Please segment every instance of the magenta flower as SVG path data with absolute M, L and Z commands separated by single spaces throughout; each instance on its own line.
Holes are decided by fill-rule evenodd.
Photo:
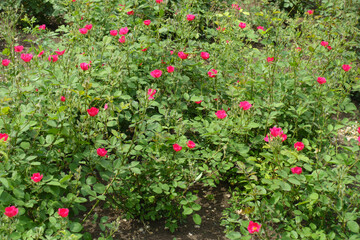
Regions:
M 217 70 L 213 69 L 212 69 L 208 72 L 208 76 L 212 78 L 216 77 L 216 74 L 219 72 Z
M 188 21 L 193 21 L 195 19 L 195 15 L 190 14 L 186 16 Z
M 226 110 L 220 110 L 216 112 L 215 115 L 220 119 L 224 119 L 227 115 L 225 111 Z
M 174 67 L 170 65 L 170 66 L 167 67 L 168 74 L 169 73 L 175 72 L 174 71 Z
M 298 151 L 300 151 L 304 148 L 304 144 L 301 142 L 297 142 L 294 144 L 294 148 Z
M 326 79 L 323 77 L 318 77 L 317 82 L 322 85 L 322 84 L 326 83 Z
M 156 92 L 156 89 L 149 89 L 148 92 L 149 98 L 147 99 L 151 100 L 154 99 L 154 96 Z
M 125 28 L 121 28 L 119 31 L 119 34 L 122 35 L 126 35 L 128 32 L 129 31 L 127 27 L 123 27 Z
M 202 59 L 207 60 L 209 57 L 209 53 L 207 52 L 201 52 L 201 55 L 200 53 L 201 58 L 204 58 Z
M 261 225 L 255 222 L 250 221 L 248 227 L 248 231 L 251 235 L 252 234 L 255 232 L 259 232 L 261 227 Z
M 242 29 L 246 28 L 246 23 L 242 22 L 240 22 L 239 27 Z
M 11 61 L 8 59 L 3 59 L 2 62 L 3 67 L 4 66 L 8 66 L 9 65 Z
M 294 174 L 298 174 L 298 175 L 302 173 L 302 168 L 300 167 L 293 167 L 295 168 L 291 168 L 292 173 Z
M 25 62 L 30 62 L 33 57 L 33 55 L 31 54 L 21 54 L 21 59 Z
M 117 30 L 110 30 L 110 35 L 115 36 L 118 34 Z
M 42 173 L 40 176 L 40 173 L 34 173 L 32 177 L 31 178 L 35 183 L 40 182 L 42 180 L 43 176 Z
M 174 144 L 173 147 L 173 149 L 177 152 L 181 151 L 182 149 L 182 147 L 178 144 Z
M 342 67 L 345 72 L 349 71 L 352 67 L 349 65 L 345 65 L 345 63 Z
M 239 107 L 243 109 L 243 110 L 247 110 L 251 108 L 252 106 L 249 102 L 245 101 L 241 102 L 240 101 Z
M 151 72 L 150 73 L 152 77 L 157 78 L 161 77 L 162 73 L 162 71 L 157 69 Z

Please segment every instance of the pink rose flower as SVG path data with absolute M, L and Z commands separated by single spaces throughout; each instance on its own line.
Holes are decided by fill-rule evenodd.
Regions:
M 192 15 L 190 14 L 186 16 L 188 21 L 193 21 L 195 19 L 195 15 Z
M 88 114 L 92 117 L 96 116 L 98 113 L 99 111 L 100 110 L 94 107 L 93 107 L 89 109 L 87 109 Z
M 65 102 L 66 100 L 67 99 L 63 96 L 61 96 L 60 101 Z
M 146 26 L 150 25 L 151 21 L 152 20 L 144 20 L 143 24 L 144 22 L 144 26 L 145 24 Z
M 149 97 L 147 98 L 150 100 L 154 99 L 154 96 L 156 92 L 156 89 L 149 89 L 148 92 Z
M 55 62 L 58 60 L 58 55 L 50 55 L 48 58 L 49 61 L 52 62 L 50 61 Z
M 291 168 L 292 173 L 294 174 L 298 174 L 298 175 L 302 173 L 302 168 L 300 167 L 293 167 L 295 168 Z
M 181 151 L 182 149 L 182 147 L 178 144 L 174 144 L 173 147 L 173 149 L 177 152 Z
M 108 108 L 108 104 L 105 104 L 104 106 L 104 110 L 107 110 Z
M 120 44 L 121 43 L 125 43 L 126 41 L 126 40 L 125 36 L 121 36 L 119 39 Z
M 45 30 L 46 29 L 46 25 L 44 24 L 39 26 L 39 30 Z
M 360 126 L 357 131 L 358 131 L 359 135 L 360 133 Z
M 43 176 L 42 173 L 40 176 L 40 173 L 34 173 L 32 177 L 31 178 L 35 183 L 40 182 L 42 180 Z
M 326 83 L 326 79 L 323 77 L 318 77 L 317 81 L 319 84 L 323 84 Z
M 168 74 L 169 73 L 175 72 L 174 71 L 174 67 L 170 65 L 170 66 L 167 67 Z
M 258 26 L 257 29 L 259 30 L 261 30 L 265 31 L 265 28 L 262 26 Z
M 126 13 L 129 15 L 134 15 L 134 11 L 130 11 Z
M 7 217 L 11 218 L 17 215 L 18 213 L 18 208 L 17 208 L 14 206 L 9 206 L 11 207 L 6 207 L 5 209 L 5 213 L 4 213 Z
M 246 23 L 242 22 L 240 22 L 239 27 L 242 29 L 246 28 Z
M 196 104 L 201 104 L 202 100 L 198 101 L 195 101 Z
M 104 148 L 98 148 L 97 151 L 98 156 L 99 156 L 103 157 L 106 156 L 107 152 L 108 151 Z
M 268 57 L 267 60 L 267 62 L 273 62 L 274 61 L 274 57 Z
M 44 54 L 44 50 L 43 50 L 36 56 L 40 57 Z
M 157 78 L 161 77 L 162 73 L 162 71 L 157 69 L 151 72 L 150 73 L 151 76 L 155 78 Z
M 325 47 L 328 46 L 329 43 L 325 41 L 323 41 L 322 40 L 321 45 Z
M 252 234 L 255 232 L 259 232 L 259 231 L 261 227 L 261 225 L 255 222 L 250 221 L 248 227 L 248 231 L 251 235 Z
M 57 48 L 58 51 L 55 51 L 56 54 L 60 56 L 62 56 L 65 52 L 67 50 L 59 51 L 59 48 L 58 50 Z
M 201 58 L 204 58 L 202 59 L 207 60 L 209 57 L 209 53 L 207 52 L 201 52 L 201 55 L 200 53 Z
M 313 10 L 309 10 L 306 12 L 310 15 L 312 15 L 314 11 Z
M 117 30 L 110 30 L 110 35 L 115 36 L 118 34 Z
M 119 31 L 119 34 L 122 35 L 126 35 L 128 32 L 129 31 L 127 27 L 123 27 L 125 28 L 121 28 Z
M 21 59 L 25 62 L 30 62 L 33 57 L 33 55 L 31 54 L 21 54 Z
M 217 70 L 213 69 L 212 69 L 208 72 L 208 76 L 212 78 L 216 77 L 216 74 L 219 72 Z
M 84 28 L 88 29 L 86 30 L 91 30 L 92 28 L 92 24 L 88 24 L 87 26 L 86 24 Z
M 6 142 L 8 138 L 8 134 L 4 133 L 0 133 L 0 141 L 2 138 L 4 142 Z
M 249 102 L 245 101 L 241 102 L 240 101 L 239 107 L 243 109 L 243 110 L 247 110 L 251 108 L 252 106 Z
M 189 54 L 185 54 L 185 53 L 181 51 L 179 52 L 178 53 L 179 58 L 183 59 L 187 59 L 188 55 Z
M 297 142 L 294 144 L 294 148 L 298 151 L 300 151 L 304 149 L 304 144 L 301 142 Z
M 345 65 L 345 63 L 342 67 L 342 68 L 345 72 L 349 71 L 352 67 L 349 65 Z
M 227 115 L 225 111 L 226 110 L 220 110 L 216 112 L 215 115 L 220 119 L 224 119 Z
M 79 31 L 81 34 L 86 34 L 88 31 L 88 29 L 84 28 L 80 28 Z
M 59 208 L 58 211 L 58 215 L 64 218 L 68 216 L 69 212 L 69 209 L 67 208 Z
M 283 133 L 282 129 L 281 128 L 273 127 L 274 128 L 270 128 L 270 136 L 268 135 L 266 135 L 265 139 L 264 137 L 264 141 L 268 142 L 274 138 L 279 137 L 284 141 L 287 139 L 287 135 Z
M 190 149 L 195 148 L 196 144 L 192 141 L 190 139 L 187 143 L 187 145 Z
M 80 68 L 84 71 L 88 70 L 90 66 L 90 64 L 86 63 L 81 63 L 80 66 Z
M 163 0 L 156 0 L 156 4 L 157 3 L 159 4 L 163 2 Z
M 21 45 L 17 46 L 14 46 L 15 53 L 16 52 L 22 52 L 24 47 Z
M 4 66 L 8 66 L 11 61 L 8 59 L 3 59 L 2 62 L 3 67 Z

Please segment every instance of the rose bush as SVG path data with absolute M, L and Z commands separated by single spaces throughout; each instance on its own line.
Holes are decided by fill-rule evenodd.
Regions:
M 216 187 L 220 181 L 228 183 L 232 194 L 230 207 L 224 211 L 223 223 L 228 239 L 251 239 L 253 235 L 268 239 L 359 239 L 359 192 L 359 148 L 358 135 L 340 142 L 338 130 L 359 125 L 353 121 L 356 107 L 349 98 L 349 91 L 359 88 L 356 48 L 358 30 L 351 19 L 358 19 L 355 6 L 325 4 L 314 12 L 299 12 L 292 18 L 275 5 L 252 5 L 250 0 L 238 4 L 219 1 L 141 1 L 108 1 L 55 1 L 54 6 L 65 22 L 54 31 L 28 20 L 25 32 L 33 34 L 32 40 L 22 46 L 14 26 L 16 10 L 1 12 L 4 23 L 0 28 L 5 44 L 2 54 L 0 97 L 2 104 L 0 108 L 0 208 L 3 212 L 0 233 L 1 239 L 68 239 L 93 239 L 83 228 L 83 223 L 94 217 L 94 210 L 100 203 L 103 208 L 122 209 L 122 218 L 138 218 L 145 221 L 164 219 L 166 227 L 173 231 L 190 216 L 195 224 L 200 225 L 202 217 L 197 212 L 201 209 L 195 189 L 198 185 Z M 118 225 L 106 223 L 104 219 L 100 221 L 103 238 L 112 239 Z

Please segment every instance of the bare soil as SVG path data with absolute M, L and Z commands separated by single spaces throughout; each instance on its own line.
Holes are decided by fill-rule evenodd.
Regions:
M 196 225 L 193 221 L 191 216 L 187 217 L 187 222 L 179 227 L 173 234 L 167 229 L 165 229 L 165 220 L 141 223 L 141 221 L 134 219 L 129 220 L 123 219 L 119 220 L 120 225 L 117 231 L 114 233 L 113 238 L 117 240 L 200 240 L 223 240 L 227 239 L 224 232 L 225 228 L 220 225 L 223 210 L 229 206 L 228 201 L 231 195 L 227 192 L 228 187 L 221 183 L 217 188 L 205 187 L 200 184 L 194 188 L 199 191 L 197 194 L 198 198 L 197 202 L 202 206 L 201 210 L 197 212 L 202 218 L 202 222 L 200 226 Z M 84 225 L 84 231 L 91 233 L 94 240 L 100 237 L 102 232 L 99 226 L 100 217 L 95 221 L 92 219 L 87 220 Z M 108 222 L 115 221 L 118 217 L 123 215 L 122 210 L 108 209 L 104 209 L 99 205 L 94 211 L 100 216 L 109 216 Z M 91 205 L 86 207 L 90 209 Z

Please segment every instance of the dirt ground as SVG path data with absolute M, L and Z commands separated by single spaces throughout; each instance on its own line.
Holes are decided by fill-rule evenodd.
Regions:
M 143 223 L 138 220 L 131 220 L 121 219 L 119 229 L 113 236 L 114 239 L 119 240 L 223 240 L 227 239 L 224 232 L 225 228 L 220 225 L 223 210 L 229 206 L 228 202 L 230 195 L 227 191 L 228 187 L 222 184 L 215 188 L 199 186 L 196 188 L 199 190 L 197 203 L 201 205 L 201 210 L 197 212 L 202 218 L 202 222 L 200 226 L 195 225 L 191 216 L 189 216 L 186 223 L 181 225 L 173 234 L 167 229 L 164 228 L 166 222 L 162 221 L 147 222 Z M 93 239 L 97 239 L 102 234 L 98 224 L 99 220 L 98 218 L 95 224 L 90 218 L 84 225 L 84 230 L 91 233 Z M 109 216 L 108 222 L 112 222 L 122 215 L 122 212 L 109 209 L 103 209 L 100 207 L 96 207 L 95 212 L 100 216 Z

